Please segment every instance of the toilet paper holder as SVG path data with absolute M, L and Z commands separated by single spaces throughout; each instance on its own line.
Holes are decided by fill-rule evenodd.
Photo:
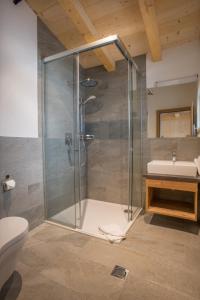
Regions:
M 3 192 L 6 192 L 15 188 L 16 184 L 15 180 L 13 179 L 12 178 L 10 175 L 6 175 L 5 178 L 1 183 L 3 190 Z

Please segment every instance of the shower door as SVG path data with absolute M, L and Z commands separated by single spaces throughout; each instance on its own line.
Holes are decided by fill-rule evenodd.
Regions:
M 79 213 L 80 211 L 79 203 L 80 193 L 80 174 L 79 170 L 80 158 L 79 120 L 79 107 L 77 91 L 77 55 L 70 55 L 65 57 L 61 58 L 45 63 L 44 68 L 44 145 L 44 149 L 45 163 L 44 167 L 45 173 L 45 188 L 46 210 L 46 218 L 51 221 L 76 228 L 80 219 Z
M 130 61 L 128 64 L 128 87 L 129 117 L 128 121 L 129 123 L 129 138 L 128 136 L 129 144 L 129 180 L 129 198 L 128 219 L 131 220 L 141 211 L 142 203 L 142 142 L 141 138 L 142 126 L 142 118 L 141 120 L 142 113 L 141 90 L 141 75 L 136 69 L 134 65 Z
M 117 37 L 113 36 L 110 42 L 105 39 L 104 43 L 111 44 L 119 52 L 115 70 L 109 72 L 102 66 L 83 68 L 93 49 L 101 46 L 101 40 L 96 44 L 86 45 L 74 50 L 66 51 L 46 59 L 44 66 L 44 129 L 43 133 L 44 157 L 44 169 L 46 216 L 47 220 L 74 228 L 82 227 L 87 208 L 87 199 L 106 203 L 111 203 L 120 208 L 122 219 L 126 223 L 135 217 L 141 208 L 141 198 L 142 194 L 141 183 L 141 110 L 139 77 L 131 57 L 123 47 Z M 98 84 L 91 87 L 80 85 L 82 81 L 93 77 Z M 85 141 L 88 136 L 95 137 L 89 141 Z M 110 213 L 108 221 L 110 223 Z

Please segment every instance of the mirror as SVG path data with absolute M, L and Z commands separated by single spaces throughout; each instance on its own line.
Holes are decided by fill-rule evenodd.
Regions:
M 163 82 L 157 82 L 155 87 L 148 90 L 147 102 L 148 116 L 148 138 L 168 138 L 187 137 L 191 136 L 198 135 L 198 131 L 197 128 L 199 127 L 200 119 L 199 111 L 200 103 L 200 97 L 198 94 L 198 80 L 197 76 L 188 82 L 184 82 L 180 83 L 180 80 L 176 80 Z

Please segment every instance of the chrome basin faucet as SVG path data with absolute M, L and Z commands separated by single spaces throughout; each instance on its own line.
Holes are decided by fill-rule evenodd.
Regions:
M 176 152 L 174 150 L 172 153 L 172 162 L 175 163 L 176 161 Z

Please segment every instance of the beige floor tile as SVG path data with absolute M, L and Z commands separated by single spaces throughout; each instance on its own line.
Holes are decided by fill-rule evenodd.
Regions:
M 154 283 L 147 281 L 141 279 L 143 278 L 139 278 L 135 276 L 129 276 L 129 277 L 126 282 L 124 288 L 122 292 L 119 300 L 172 300 L 196 300 L 196 299 L 184 294 L 184 293 L 177 292 L 176 290 L 172 289 L 168 289 L 164 287 Z
M 199 282 L 200 274 L 200 238 L 196 224 L 183 223 L 183 229 L 179 220 L 158 219 L 158 223 L 154 220 L 152 224 L 152 215 L 145 215 L 139 217 L 134 225 L 130 230 L 127 238 L 124 242 L 114 245 L 108 242 L 48 224 L 43 224 L 31 232 L 18 261 L 17 268 L 23 279 L 23 287 L 18 300 L 68 300 L 82 300 L 130 300 L 195 300 L 200 299 L 200 286 Z M 121 280 L 110 275 L 112 268 L 116 265 L 122 265 L 130 271 L 126 280 Z M 2 300 L 16 300 L 14 299 L 6 298 Z
M 17 300 L 30 300 L 34 299 L 41 300 L 64 300 L 68 299 L 73 300 L 77 300 L 82 299 L 80 294 L 79 293 L 72 290 L 66 288 L 48 279 L 44 278 L 41 276 L 39 276 L 38 280 L 36 280 L 32 279 L 31 284 L 27 283 L 27 282 L 23 284 L 23 287 L 18 299 Z

